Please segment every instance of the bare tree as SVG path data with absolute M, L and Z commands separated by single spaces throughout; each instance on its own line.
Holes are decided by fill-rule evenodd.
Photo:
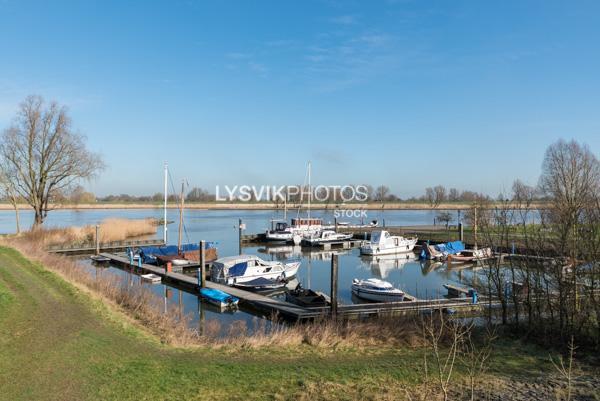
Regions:
M 428 316 L 423 318 L 422 325 L 423 334 L 431 353 L 433 374 L 442 393 L 444 401 L 448 401 L 450 388 L 455 368 L 455 363 L 463 348 L 463 344 L 465 337 L 472 329 L 472 325 L 464 325 L 457 321 L 444 319 L 444 317 L 440 310 L 433 313 Z M 429 361 L 425 356 L 424 363 L 424 370 L 429 373 Z
M 16 234 L 20 234 L 20 227 L 19 210 L 18 205 L 20 200 L 17 194 L 11 181 L 7 179 L 4 175 L 0 173 L 0 184 L 2 188 L 5 199 L 9 201 L 9 203 L 13 206 L 15 213 L 16 230 Z
M 542 174 L 539 181 L 539 187 L 542 193 L 552 201 L 552 208 L 547 211 L 547 215 L 556 229 L 561 228 L 557 233 L 559 242 L 558 246 L 564 249 L 570 249 L 572 258 L 578 257 L 573 252 L 577 249 L 576 245 L 577 239 L 577 227 L 581 219 L 581 215 L 598 197 L 600 190 L 600 164 L 598 160 L 586 145 L 581 145 L 575 141 L 567 142 L 560 140 L 548 147 L 542 167 Z
M 435 207 L 435 200 L 436 200 L 434 188 L 428 187 L 425 190 L 425 200 L 429 203 L 431 207 Z
M 378 187 L 377 188 L 375 192 L 375 200 L 380 202 L 384 202 L 387 198 L 390 192 L 390 188 L 384 185 L 382 185 Z
M 469 382 L 470 400 L 475 400 L 475 390 L 477 383 L 487 371 L 489 367 L 489 362 L 493 349 L 493 344 L 497 337 L 493 327 L 488 327 L 484 337 L 478 341 L 474 336 L 473 323 L 471 323 L 468 330 L 465 333 L 465 337 L 461 344 L 462 346 L 460 354 L 460 358 L 467 374 Z
M 450 188 L 448 195 L 448 200 L 451 202 L 456 202 L 460 200 L 460 194 L 457 188 Z
M 558 372 L 564 379 L 566 382 L 566 401 L 571 401 L 572 397 L 572 391 L 574 375 L 573 374 L 574 367 L 573 365 L 575 352 L 576 348 L 574 338 L 572 335 L 568 347 L 569 352 L 568 357 L 567 365 L 566 366 L 563 356 L 559 355 L 557 363 L 550 355 L 550 360 L 553 365 Z
M 453 221 L 453 217 L 450 212 L 446 211 L 442 211 L 437 213 L 436 220 L 439 222 L 445 224 L 446 228 L 448 228 L 449 224 L 449 223 Z
M 52 197 L 58 191 L 65 191 L 82 179 L 90 179 L 105 167 L 100 156 L 86 149 L 84 137 L 72 130 L 70 118 L 65 107 L 53 102 L 46 104 L 40 96 L 30 96 L 22 103 L 12 126 L 4 131 L 0 148 L 0 166 L 4 175 L 10 182 L 18 195 L 22 197 L 34 210 L 34 227 L 40 226 L 44 221 L 51 206 Z
M 447 197 L 446 196 L 446 189 L 443 185 L 438 185 L 433 188 L 435 197 L 435 205 L 436 207 L 440 205 L 441 203 L 446 201 Z

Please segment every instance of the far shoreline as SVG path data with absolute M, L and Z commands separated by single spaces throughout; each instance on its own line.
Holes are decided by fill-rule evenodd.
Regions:
M 426 211 L 447 210 L 464 210 L 472 208 L 472 204 L 466 202 L 452 203 L 442 203 L 436 206 L 425 203 L 405 202 L 382 203 L 378 202 L 372 202 L 368 203 L 326 204 L 312 204 L 310 209 L 317 210 L 334 210 L 338 209 L 357 210 L 422 210 Z M 52 210 L 115 210 L 138 209 L 163 209 L 163 205 L 158 203 L 96 203 L 92 204 L 75 204 L 53 205 L 49 208 Z M 219 203 L 212 202 L 208 203 L 189 203 L 185 204 L 185 209 L 196 210 L 284 210 L 283 205 L 277 206 L 271 203 Z M 7 203 L 0 203 L 0 210 L 7 211 L 14 211 L 13 205 Z M 530 209 L 538 209 L 544 207 L 543 203 L 539 202 L 530 205 Z M 501 202 L 492 202 L 489 207 L 490 209 L 503 207 Z M 25 204 L 21 204 L 17 206 L 19 210 L 31 210 L 30 206 Z M 167 209 L 178 209 L 179 205 L 175 203 L 167 204 Z M 288 210 L 298 209 L 298 205 L 288 205 Z M 305 209 L 306 205 L 301 206 Z

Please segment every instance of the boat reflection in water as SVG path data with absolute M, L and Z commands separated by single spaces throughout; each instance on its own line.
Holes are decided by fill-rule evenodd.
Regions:
M 402 269 L 407 262 L 415 261 L 417 258 L 416 254 L 409 252 L 408 253 L 392 255 L 370 256 L 361 256 L 361 263 L 365 266 L 371 269 L 372 272 L 375 277 L 383 279 L 387 278 L 392 271 Z
M 331 260 L 332 255 L 345 255 L 351 253 L 351 250 L 345 250 L 341 249 L 337 250 L 319 250 L 312 248 L 302 248 L 301 246 L 291 245 L 281 245 L 277 246 L 267 246 L 256 249 L 259 253 L 271 256 L 271 260 L 284 261 L 288 259 L 300 258 L 301 257 L 310 260 L 321 260 L 326 261 Z

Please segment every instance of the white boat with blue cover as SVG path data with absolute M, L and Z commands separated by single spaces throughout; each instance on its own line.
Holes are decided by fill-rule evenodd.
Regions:
M 360 298 L 371 301 L 382 302 L 390 302 L 403 301 L 405 294 L 402 290 L 396 288 L 389 282 L 373 278 L 362 280 L 354 278 L 352 284 L 351 289 L 353 294 Z
M 211 288 L 201 288 L 199 292 L 202 298 L 208 302 L 221 308 L 232 308 L 238 305 L 239 299 L 235 297 L 220 290 Z
M 213 262 L 211 269 L 211 281 L 233 285 L 239 283 L 244 283 L 259 278 L 282 281 L 291 279 L 296 276 L 300 265 L 299 261 L 284 263 L 277 261 L 266 261 L 254 255 L 241 255 L 221 258 Z

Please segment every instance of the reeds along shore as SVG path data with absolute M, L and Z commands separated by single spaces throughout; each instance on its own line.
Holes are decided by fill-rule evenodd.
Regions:
M 51 245 L 76 244 L 86 243 L 95 241 L 96 229 L 94 225 L 89 225 L 81 227 L 49 228 L 41 228 L 27 232 L 22 234 L 25 241 L 28 240 L 46 247 Z M 156 234 L 158 221 L 154 219 L 130 219 L 111 218 L 103 220 L 99 227 L 99 232 L 100 242 L 120 241 L 131 238 Z

